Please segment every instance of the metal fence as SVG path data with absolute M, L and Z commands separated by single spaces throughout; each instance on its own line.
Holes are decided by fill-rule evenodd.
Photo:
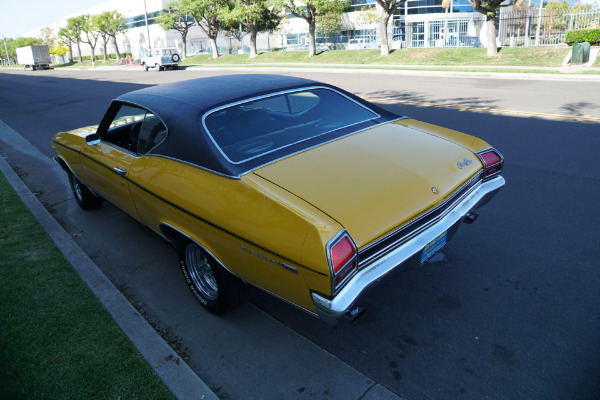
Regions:
M 502 46 L 550 46 L 564 44 L 567 30 L 600 27 L 600 11 L 585 13 L 546 14 L 545 10 L 531 9 L 530 10 L 503 12 L 497 17 L 498 27 L 497 45 Z M 455 14 L 437 14 L 420 21 L 418 17 L 400 17 L 395 20 L 390 32 L 392 38 L 400 44 L 395 46 L 392 41 L 392 47 L 403 48 L 442 47 L 446 48 L 461 47 L 481 47 L 481 32 L 485 29 L 485 16 L 477 13 L 463 14 Z
M 501 45 L 506 46 L 521 46 L 525 45 L 548 46 L 564 44 L 566 37 L 566 32 L 573 29 L 580 29 L 600 27 L 600 12 L 586 13 L 547 14 L 545 10 L 531 9 L 532 10 L 514 11 L 502 14 L 500 18 L 499 31 L 499 37 Z

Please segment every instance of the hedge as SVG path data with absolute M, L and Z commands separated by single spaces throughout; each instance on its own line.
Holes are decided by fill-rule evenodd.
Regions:
M 600 28 L 594 28 L 590 29 L 585 29 L 571 30 L 566 33 L 566 42 L 569 46 L 577 43 L 588 42 L 593 45 L 600 44 Z

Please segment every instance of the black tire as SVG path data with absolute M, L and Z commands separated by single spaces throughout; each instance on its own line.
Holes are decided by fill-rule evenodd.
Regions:
M 207 252 L 196 244 L 188 240 L 179 240 L 177 244 L 177 250 L 180 266 L 187 284 L 198 301 L 210 312 L 217 315 L 223 315 L 233 310 L 246 300 L 249 288 L 236 277 L 232 275 L 226 270 Z
M 162 67 L 158 64 L 155 64 L 155 70 L 158 71 L 162 71 Z
M 180 56 L 177 54 L 173 54 L 171 57 L 172 62 L 178 62 L 180 60 Z
M 142 67 L 144 71 L 148 71 L 149 70 L 148 66 L 144 63 L 143 62 Z
M 71 173 L 69 171 L 69 180 L 72 191 L 76 201 L 81 208 L 85 210 L 91 210 L 96 208 L 100 206 L 102 202 L 102 198 L 98 196 L 91 191 L 80 181 Z

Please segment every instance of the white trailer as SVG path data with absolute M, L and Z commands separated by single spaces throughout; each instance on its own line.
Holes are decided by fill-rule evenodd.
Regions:
M 18 48 L 16 50 L 18 64 L 23 65 L 25 69 L 29 69 L 34 70 L 41 68 L 46 69 L 50 68 L 51 59 L 49 51 L 49 47 L 46 45 L 37 45 L 33 46 L 29 46 Z

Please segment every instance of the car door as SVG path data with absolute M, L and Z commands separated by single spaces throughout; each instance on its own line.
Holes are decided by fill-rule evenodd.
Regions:
M 129 175 L 134 160 L 138 157 L 137 150 L 137 144 L 144 120 L 146 116 L 146 110 L 135 106 L 122 104 L 111 121 L 102 124 L 107 127 L 106 132 L 100 132 L 100 141 L 86 145 L 82 150 L 82 161 L 86 183 L 93 190 L 102 197 L 138 220 L 139 216 L 131 196 L 130 187 L 131 182 Z

